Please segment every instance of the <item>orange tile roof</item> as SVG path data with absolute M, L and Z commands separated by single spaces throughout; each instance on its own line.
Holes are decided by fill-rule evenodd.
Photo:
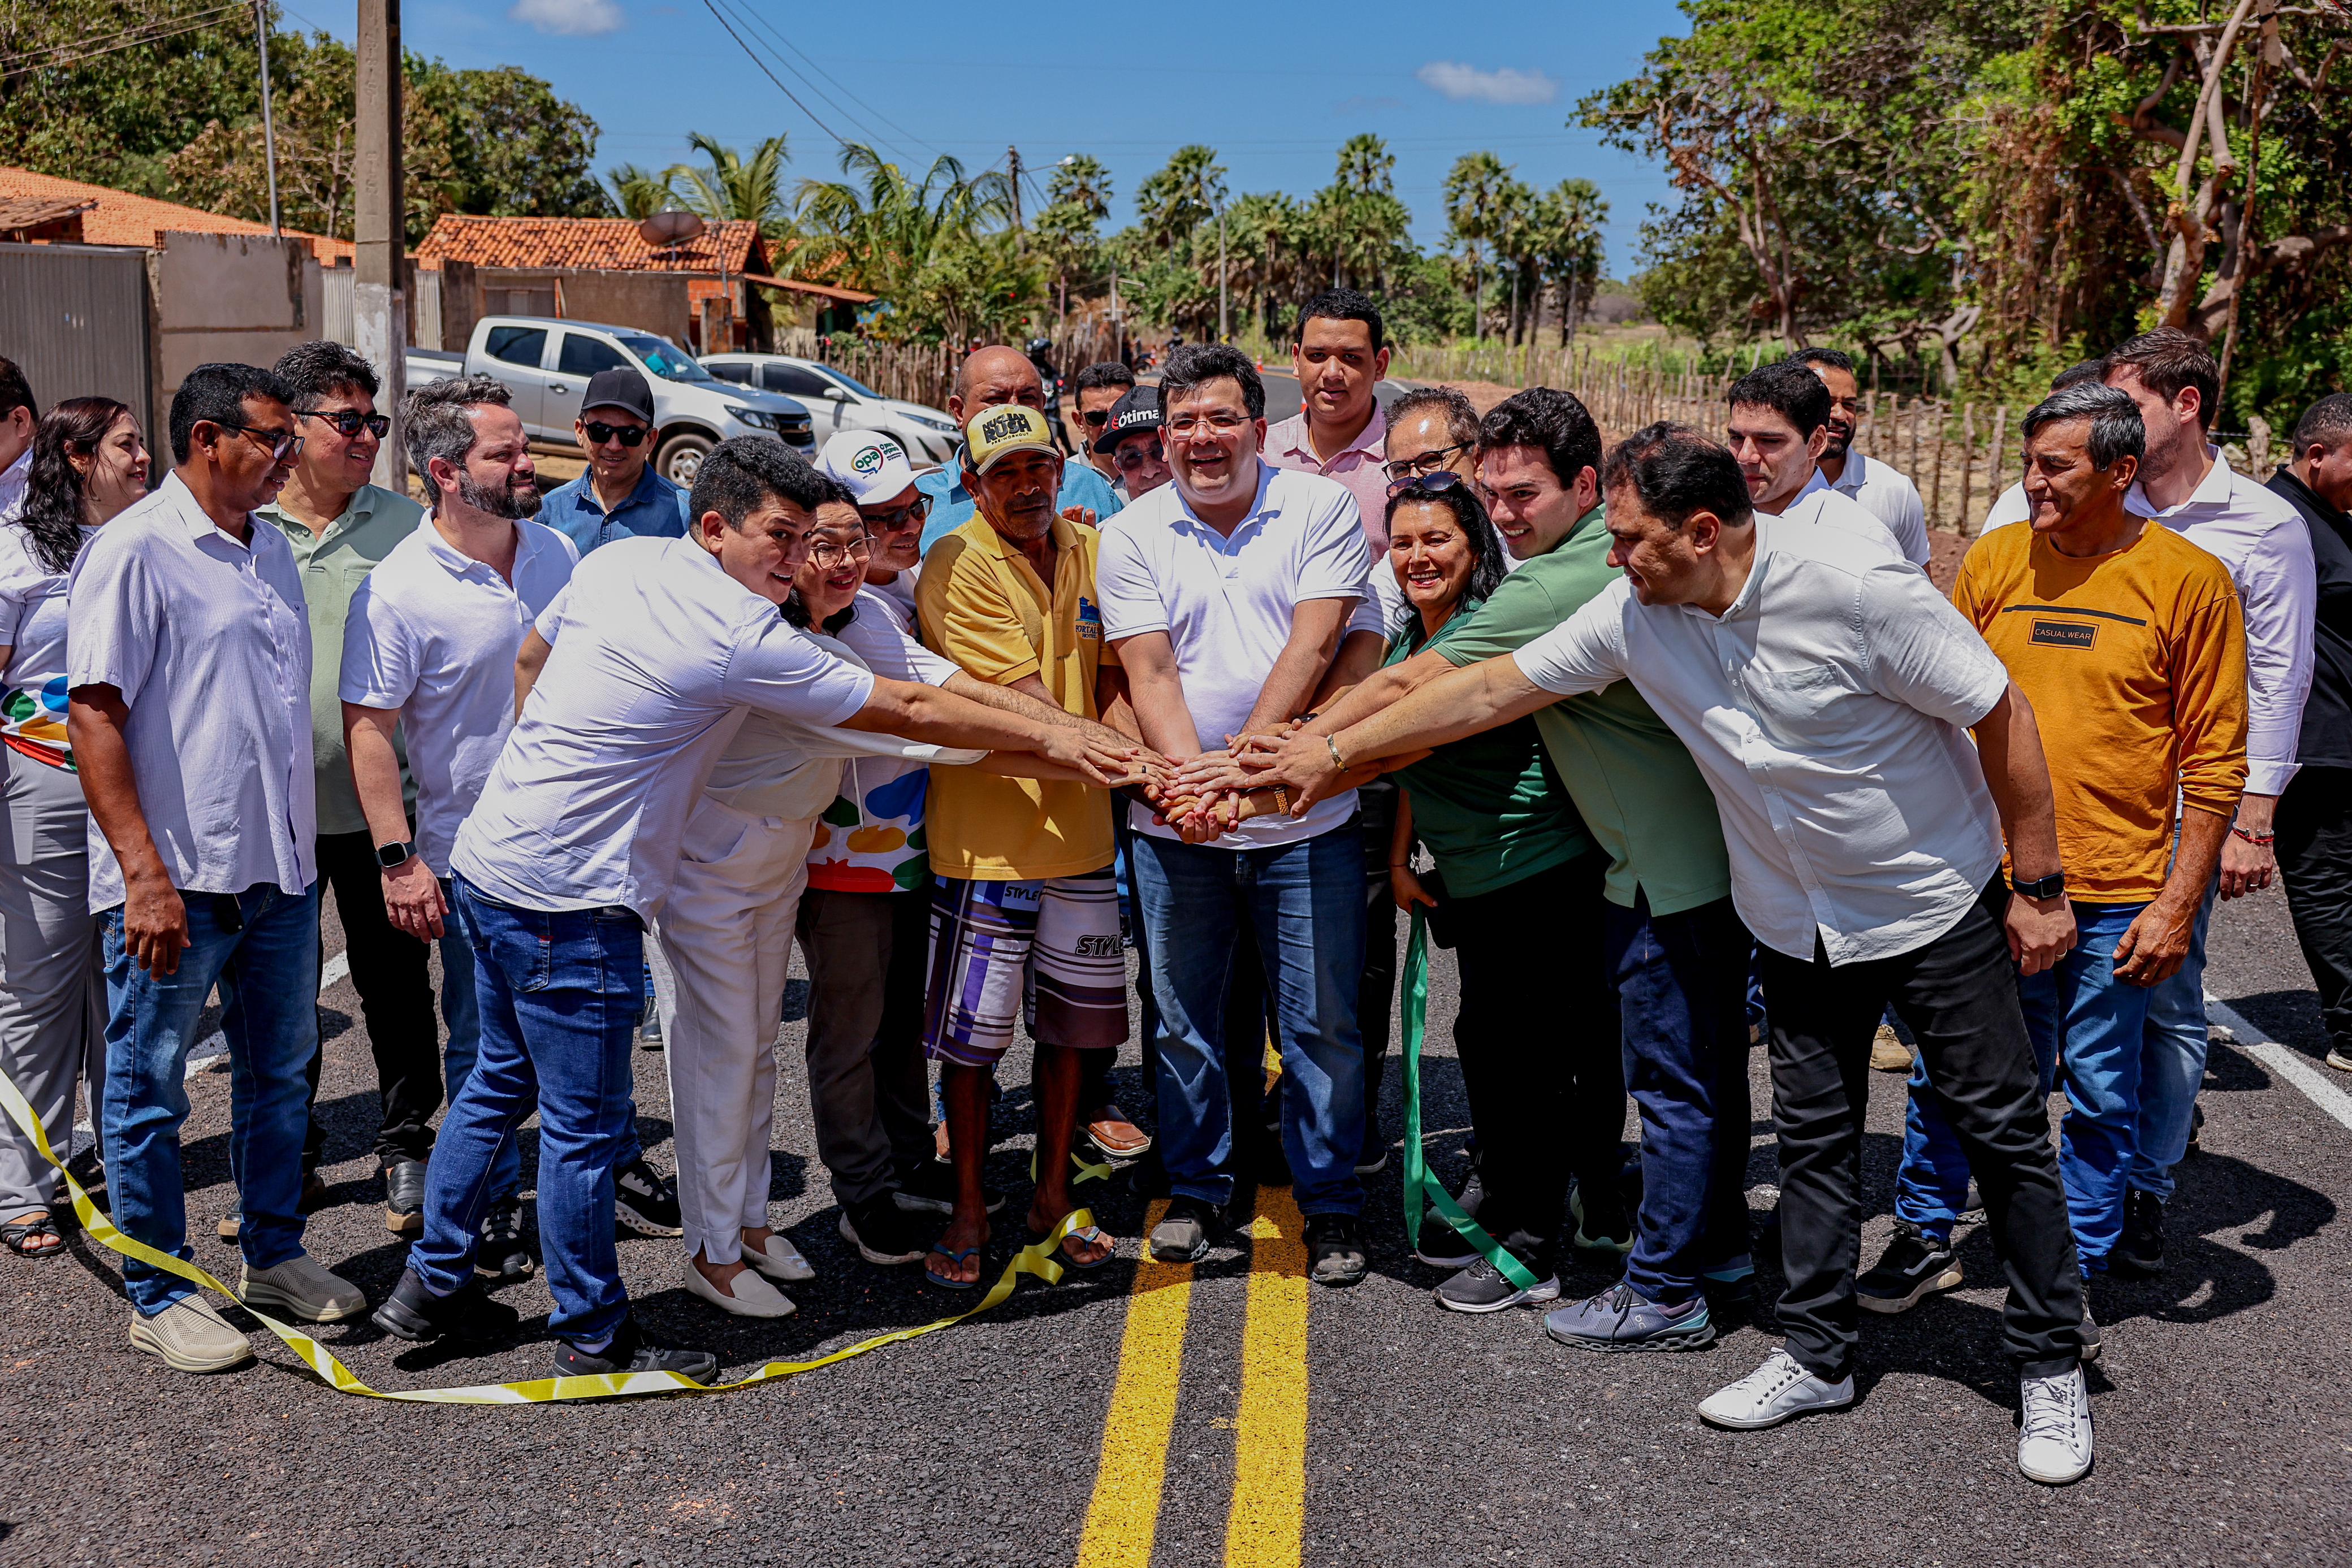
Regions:
M 633 220 L 481 216 L 444 214 L 416 250 L 419 263 L 431 267 L 446 258 L 497 268 L 677 271 L 715 274 L 720 267 L 736 276 L 752 270 L 761 251 L 757 224 L 734 219 L 715 225 L 698 239 L 659 249 L 646 243 Z
M 268 225 L 143 196 L 12 167 L 0 167 L 0 199 L 36 199 L 55 202 L 95 201 L 96 206 L 81 214 L 84 243 L 158 247 L 158 235 L 166 231 L 268 235 Z M 352 261 L 356 249 L 351 242 L 287 229 L 288 235 L 306 241 L 320 264 Z

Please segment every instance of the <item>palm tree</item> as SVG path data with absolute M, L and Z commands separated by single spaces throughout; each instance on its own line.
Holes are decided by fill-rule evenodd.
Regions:
M 762 139 L 749 158 L 702 132 L 690 133 L 688 143 L 708 161 L 704 166 L 677 163 L 665 172 L 664 181 L 686 208 L 712 222 L 747 220 L 756 223 L 772 247 L 793 233 L 793 217 L 782 192 L 782 169 L 788 159 L 786 138 L 780 134 Z
M 1381 137 L 1368 132 L 1350 136 L 1339 148 L 1335 183 L 1353 193 L 1363 194 L 1392 194 L 1394 158 Z
M 677 205 L 677 196 L 667 179 L 655 172 L 632 163 L 623 163 L 607 172 L 605 178 L 608 194 L 623 216 L 638 221 Z
M 1531 221 L 1534 231 L 1534 250 L 1542 269 L 1560 293 L 1560 346 L 1569 346 L 1602 272 L 1603 256 L 1601 226 L 1607 220 L 1608 205 L 1592 181 L 1568 178 L 1538 199 Z
M 845 279 L 902 305 L 916 298 L 918 281 L 933 261 L 944 261 L 952 248 L 977 244 L 987 231 L 1009 223 L 1013 196 L 1007 175 L 992 171 L 967 178 L 960 160 L 942 154 L 918 183 L 868 145 L 845 142 L 838 158 L 843 181 L 803 180 L 797 196 L 797 220 L 815 250 L 835 254 Z
M 1493 152 L 1481 151 L 1460 157 L 1444 182 L 1444 198 L 1453 239 L 1469 248 L 1474 277 L 1473 338 L 1482 333 L 1484 277 L 1482 246 L 1497 236 L 1504 187 L 1511 183 L 1510 171 Z
M 1223 206 L 1226 193 L 1224 167 L 1217 163 L 1215 151 L 1200 143 L 1180 147 L 1163 169 L 1146 179 L 1139 189 L 1137 198 L 1141 225 L 1146 233 L 1172 253 L 1179 240 L 1189 237 L 1195 229 Z
M 1108 173 L 1095 157 L 1081 152 L 1066 156 L 1054 168 L 1048 182 L 1048 196 L 1053 204 L 1069 203 L 1097 220 L 1107 219 L 1112 193 Z

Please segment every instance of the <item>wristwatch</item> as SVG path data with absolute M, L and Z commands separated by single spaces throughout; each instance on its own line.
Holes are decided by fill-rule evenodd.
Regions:
M 375 855 L 380 867 L 387 871 L 400 867 L 415 856 L 415 844 L 409 841 L 377 846 Z
M 2065 885 L 2063 871 L 2032 881 L 2021 881 L 2012 876 L 2011 883 L 2013 892 L 2018 895 L 2035 900 L 2046 900 L 2060 897 L 2064 892 Z

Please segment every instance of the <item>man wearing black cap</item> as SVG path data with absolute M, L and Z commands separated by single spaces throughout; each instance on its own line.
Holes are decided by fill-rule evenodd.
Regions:
M 590 380 L 574 433 L 588 459 L 587 472 L 546 494 L 540 519 L 568 536 L 583 557 L 603 544 L 631 537 L 685 537 L 688 517 L 686 492 L 654 471 L 648 462 L 658 440 L 652 392 L 642 372 L 625 366 L 600 371 Z
M 1122 503 L 1129 502 L 1168 482 L 1171 476 L 1161 441 L 1162 416 L 1157 387 L 1135 387 L 1127 392 L 1112 407 L 1103 430 L 1090 444 L 1095 455 L 1108 460 L 1115 477 L 1115 489 Z

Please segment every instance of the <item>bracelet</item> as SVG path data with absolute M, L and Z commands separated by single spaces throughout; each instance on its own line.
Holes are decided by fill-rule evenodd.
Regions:
M 1345 773 L 1347 766 L 1337 746 L 1335 738 L 1328 734 L 1325 737 L 1328 750 L 1336 769 Z
M 2258 834 L 2250 832 L 2233 823 L 2229 830 L 2231 835 L 2258 847 L 2270 847 L 2274 842 L 2275 831 Z

